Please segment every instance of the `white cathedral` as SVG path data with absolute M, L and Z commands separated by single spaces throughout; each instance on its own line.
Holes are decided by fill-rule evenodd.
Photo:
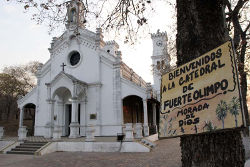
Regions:
M 101 28 L 97 28 L 95 33 L 86 29 L 84 25 L 84 17 L 82 13 L 84 6 L 79 0 L 72 0 L 68 5 L 66 31 L 59 37 L 54 37 L 49 49 L 50 53 L 50 58 L 44 65 L 39 67 L 37 74 L 37 86 L 25 96 L 18 100 L 18 106 L 20 110 L 19 137 L 27 132 L 24 122 L 24 113 L 26 108 L 35 108 L 34 136 L 43 136 L 47 138 L 57 138 L 63 136 L 67 136 L 71 138 L 86 136 L 88 127 L 94 128 L 94 136 L 115 136 L 123 131 L 125 124 L 130 123 L 137 127 L 141 127 L 143 136 L 147 136 L 151 134 L 157 133 L 157 126 L 159 123 L 159 112 L 160 76 L 157 71 L 157 69 L 153 71 L 154 85 L 147 83 L 129 67 L 122 61 L 122 55 L 119 49 L 119 45 L 114 41 L 104 41 Z M 158 32 L 151 35 L 153 43 L 153 53 L 152 57 L 153 65 L 157 66 L 161 61 L 167 41 L 167 34 Z

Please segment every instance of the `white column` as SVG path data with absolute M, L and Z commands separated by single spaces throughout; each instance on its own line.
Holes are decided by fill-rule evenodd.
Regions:
M 63 119 L 64 109 L 64 105 L 63 101 L 59 100 L 58 102 L 57 100 L 57 107 L 58 105 L 57 109 L 58 107 L 57 117 L 58 125 L 60 125 L 63 129 Z
M 19 140 L 23 140 L 26 139 L 27 135 L 27 130 L 25 126 L 21 126 L 23 127 L 19 127 L 18 134 L 18 138 Z
M 156 134 L 158 131 L 158 130 L 156 118 L 156 103 L 154 103 L 152 104 L 153 110 L 153 125 L 155 128 Z
M 54 121 L 54 103 L 55 101 L 51 99 L 48 99 L 47 102 L 48 107 L 48 111 L 49 115 L 48 114 L 49 119 L 49 123 L 48 121 L 46 125 L 47 132 L 48 133 L 44 135 L 46 136 L 44 137 L 49 138 L 53 137 Z
M 143 99 L 143 103 L 144 115 L 144 123 L 143 128 L 144 132 L 144 136 L 149 136 L 149 132 L 148 121 L 147 106 L 147 99 Z
M 86 100 L 85 100 L 81 102 L 80 113 L 80 136 L 85 136 L 86 134 L 86 124 L 87 126 L 86 121 L 86 115 L 87 117 L 86 112 Z
M 50 121 L 52 128 L 54 124 L 54 106 L 55 100 L 48 100 L 49 111 L 50 115 Z
M 60 99 L 58 102 L 57 100 L 57 106 L 56 117 L 53 133 L 53 139 L 56 140 L 61 138 L 62 134 L 62 128 L 61 124 L 62 120 L 61 118 L 62 118 L 61 116 L 63 112 L 63 103 Z
M 73 97 L 72 100 L 72 108 L 71 117 L 70 132 L 70 136 L 68 137 L 72 138 L 76 138 L 79 137 L 79 124 L 77 119 L 78 111 L 78 101 L 76 97 Z
M 19 128 L 23 126 L 23 119 L 24 109 L 23 106 L 20 110 L 19 123 Z
M 78 122 L 77 118 L 78 112 L 78 100 L 74 98 L 72 98 L 72 110 L 71 114 L 72 112 L 71 118 L 71 122 Z
M 18 134 L 18 138 L 19 140 L 23 140 L 26 139 L 27 135 L 27 130 L 25 126 L 23 126 L 23 122 L 24 108 L 22 107 L 20 111 L 20 116 L 19 125 Z
M 89 123 L 89 112 L 87 110 L 87 100 L 86 98 L 84 102 L 85 106 L 84 104 L 85 112 L 85 126 L 86 128 Z
M 153 110 L 153 125 L 156 125 L 156 104 L 154 103 L 152 104 Z

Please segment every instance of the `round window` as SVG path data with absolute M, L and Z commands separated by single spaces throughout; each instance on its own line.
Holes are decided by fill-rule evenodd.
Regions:
M 69 59 L 70 64 L 73 66 L 74 66 L 79 63 L 81 56 L 80 58 L 80 53 L 76 51 L 75 51 L 71 53 Z

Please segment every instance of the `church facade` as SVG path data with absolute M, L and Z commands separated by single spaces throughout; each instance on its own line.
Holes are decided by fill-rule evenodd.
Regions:
M 84 8 L 83 4 L 79 0 L 74 0 L 69 3 L 67 12 L 68 22 L 66 26 L 66 31 L 58 38 L 53 38 L 50 49 L 50 59 L 43 65 L 39 67 L 37 74 L 37 86 L 25 96 L 18 100 L 18 106 L 20 110 L 19 138 L 26 129 L 23 123 L 23 116 L 26 108 L 31 106 L 35 108 L 34 136 L 43 136 L 47 138 L 59 138 L 62 136 L 67 136 L 71 138 L 76 138 L 81 136 L 85 136 L 89 127 L 93 127 L 95 136 L 115 136 L 119 133 L 123 133 L 124 124 L 131 123 L 137 126 L 141 126 L 144 136 L 148 136 L 152 128 L 157 133 L 159 105 L 160 77 L 154 77 L 155 85 L 146 82 L 122 61 L 122 55 L 119 49 L 119 45 L 114 41 L 104 41 L 101 28 L 97 28 L 95 32 L 91 32 L 84 27 L 84 18 L 82 12 Z M 157 64 L 158 60 L 163 52 L 162 43 L 166 42 L 166 33 L 158 33 L 152 35 L 154 47 L 153 63 Z

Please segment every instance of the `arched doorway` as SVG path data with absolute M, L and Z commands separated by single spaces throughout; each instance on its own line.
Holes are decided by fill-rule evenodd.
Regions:
M 23 116 L 23 125 L 27 127 L 27 136 L 34 136 L 35 119 L 36 105 L 32 103 L 30 103 L 26 104 L 23 108 L 24 111 Z
M 126 97 L 123 99 L 123 120 L 124 124 L 129 123 L 143 123 L 144 121 L 143 103 L 143 101 L 141 97 L 135 95 L 131 95 Z
M 64 87 L 59 87 L 61 88 L 57 88 L 53 94 L 52 98 L 55 100 L 54 111 L 54 125 L 62 127 L 61 128 L 62 134 L 60 135 L 65 136 L 69 136 L 70 134 L 70 129 L 72 110 L 71 98 L 72 98 L 71 92 L 68 88 Z

